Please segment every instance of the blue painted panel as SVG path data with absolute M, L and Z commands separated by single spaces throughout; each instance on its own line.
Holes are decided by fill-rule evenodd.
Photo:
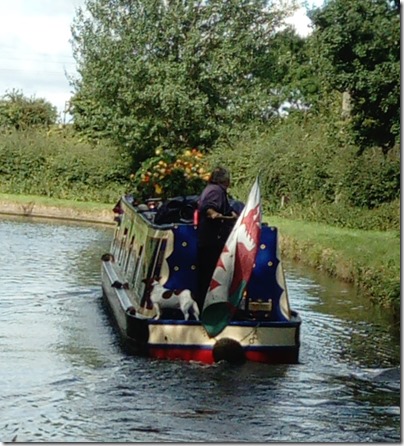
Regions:
M 178 225 L 173 228 L 174 238 L 174 245 L 172 254 L 166 259 L 169 266 L 169 277 L 164 286 L 170 289 L 189 289 L 195 294 L 197 290 L 197 272 L 196 268 L 197 262 L 197 237 L 196 233 L 197 229 L 194 225 Z
M 263 303 L 272 301 L 272 310 L 268 318 L 275 321 L 283 321 L 287 320 L 280 310 L 279 300 L 284 290 L 278 282 L 276 275 L 276 271 L 280 262 L 277 256 L 278 230 L 274 227 L 262 226 L 260 242 L 255 264 L 250 280 L 247 286 L 247 295 L 248 303 L 253 302 L 258 302 Z M 266 313 L 259 311 L 260 315 Z

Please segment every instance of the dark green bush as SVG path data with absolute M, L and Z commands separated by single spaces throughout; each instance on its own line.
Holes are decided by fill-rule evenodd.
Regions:
M 297 220 L 303 220 L 328 224 L 330 225 L 352 229 L 373 230 L 393 230 L 400 231 L 400 200 L 397 200 L 383 204 L 370 210 L 366 208 L 356 207 L 343 203 L 300 203 L 289 205 L 275 212 L 280 216 Z
M 12 90 L 4 95 L 0 99 L 0 129 L 25 130 L 31 128 L 45 128 L 54 124 L 57 119 L 57 108 L 43 98 L 27 97 L 20 91 L 16 90 Z
M 353 157 L 350 165 L 344 177 L 344 185 L 348 202 L 354 206 L 365 207 L 370 209 L 400 197 L 400 159 L 398 151 L 400 149 L 396 148 L 385 155 L 380 149 L 367 150 L 359 156 Z
M 0 135 L 0 192 L 5 193 L 30 194 L 66 199 L 85 201 L 108 202 L 113 203 L 119 195 L 125 192 L 129 182 L 129 160 L 110 145 L 103 143 L 94 146 L 70 136 L 65 139 L 58 134 L 50 134 L 32 131 L 30 132 L 16 132 Z
M 208 158 L 211 165 L 222 164 L 230 168 L 233 180 L 232 190 L 236 192 L 237 198 L 245 199 L 256 175 L 260 177 L 261 192 L 266 212 L 295 218 L 321 222 L 342 227 L 366 229 L 397 230 L 400 226 L 400 165 L 398 149 L 390 151 L 385 157 L 380 149 L 369 150 L 358 156 L 358 149 L 351 146 L 345 134 L 344 122 L 323 117 L 307 115 L 280 120 L 264 132 L 258 133 L 251 130 L 236 141 L 231 141 L 219 146 Z
M 210 154 L 210 164 L 220 163 L 225 164 L 232 170 L 234 184 L 238 190 L 248 188 L 246 182 L 251 184 L 255 176 L 259 174 L 260 178 L 262 196 L 267 200 L 274 209 L 278 208 L 283 196 L 290 202 L 301 202 L 313 197 L 317 200 L 328 202 L 334 201 L 337 190 L 339 173 L 334 162 L 338 149 L 335 144 L 331 144 L 328 137 L 329 124 L 326 120 L 316 117 L 304 119 L 300 116 L 296 115 L 290 118 L 281 119 L 274 123 L 264 132 L 256 134 L 247 133 L 236 141 L 226 145 L 222 144 Z

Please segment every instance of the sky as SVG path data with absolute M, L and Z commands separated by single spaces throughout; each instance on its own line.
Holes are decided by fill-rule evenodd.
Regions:
M 0 97 L 14 90 L 22 92 L 26 97 L 43 98 L 58 108 L 60 122 L 69 122 L 71 117 L 65 114 L 66 103 L 72 95 L 72 90 L 67 77 L 76 75 L 75 62 L 72 53 L 72 47 L 70 42 L 71 34 L 70 28 L 77 9 L 84 4 L 86 0 L 0 0 Z M 292 22 L 300 34 L 308 35 L 310 22 L 302 7 L 295 15 Z M 322 0 L 314 0 L 310 4 L 321 4 Z

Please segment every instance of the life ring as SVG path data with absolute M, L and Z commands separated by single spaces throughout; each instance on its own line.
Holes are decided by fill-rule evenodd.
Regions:
M 222 338 L 216 342 L 213 348 L 213 357 L 215 362 L 220 362 L 218 361 L 224 360 L 230 363 L 237 364 L 245 363 L 246 359 L 245 354 L 243 349 L 239 342 L 229 338 Z

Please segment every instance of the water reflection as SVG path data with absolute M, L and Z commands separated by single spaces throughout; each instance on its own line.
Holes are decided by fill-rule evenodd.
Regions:
M 102 306 L 99 279 L 99 257 L 108 250 L 112 229 L 98 226 L 1 218 L 0 235 L 4 255 L 0 267 L 3 280 L 0 302 L 0 390 L 2 397 L 0 424 L 1 441 L 9 441 L 17 434 L 17 441 L 30 442 L 363 442 L 400 442 L 400 372 L 393 368 L 400 364 L 400 341 L 391 334 L 388 319 L 375 311 L 350 287 L 294 264 L 286 263 L 285 268 L 292 305 L 302 316 L 301 363 L 296 365 L 269 365 L 249 363 L 238 366 L 222 363 L 210 366 L 193 363 L 153 360 L 128 356 L 121 349 L 116 334 Z

